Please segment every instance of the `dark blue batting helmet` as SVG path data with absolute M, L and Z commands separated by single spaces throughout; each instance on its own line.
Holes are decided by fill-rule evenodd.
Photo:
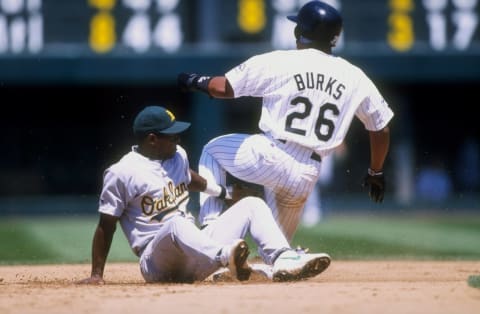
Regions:
M 332 47 L 334 47 L 342 29 L 343 22 L 340 13 L 333 7 L 321 1 L 311 1 L 302 6 L 297 15 L 286 17 L 290 20 L 296 23 L 295 34 L 298 40 L 301 37 L 308 39 L 308 40 Z

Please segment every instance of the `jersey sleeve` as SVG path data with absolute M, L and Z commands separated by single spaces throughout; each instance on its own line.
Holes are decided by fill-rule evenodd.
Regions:
M 270 66 L 272 58 L 268 58 L 267 54 L 262 54 L 250 58 L 241 64 L 232 69 L 225 74 L 225 76 L 233 89 L 235 98 L 246 96 L 259 97 L 263 96 L 265 92 L 271 85 L 272 67 Z
M 110 168 L 104 172 L 103 181 L 103 186 L 102 191 L 100 197 L 99 212 L 102 213 L 118 217 L 121 216 L 127 204 L 126 195 L 126 189 L 124 181 L 120 177 L 118 173 L 114 171 Z
M 378 131 L 386 127 L 390 120 L 393 118 L 394 114 L 390 107 L 371 80 L 364 76 L 364 81 L 360 84 L 361 94 L 364 96 L 355 114 L 362 122 L 367 130 L 372 131 Z
M 183 163 L 183 168 L 185 172 L 185 176 L 187 181 L 187 184 L 190 184 L 191 180 L 190 166 L 189 163 L 188 156 L 184 148 L 178 145 L 177 146 L 177 151 L 180 156 Z

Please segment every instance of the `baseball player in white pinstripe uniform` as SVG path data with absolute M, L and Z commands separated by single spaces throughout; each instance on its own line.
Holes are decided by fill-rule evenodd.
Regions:
M 241 199 L 228 211 L 207 227 L 201 230 L 195 225 L 193 217 L 185 210 L 189 199 L 189 190 L 205 192 L 215 197 L 225 197 L 225 189 L 213 182 L 208 182 L 190 169 L 186 152 L 179 144 L 178 134 L 189 127 L 189 123 L 177 121 L 171 112 L 160 106 L 148 106 L 135 117 L 133 129 L 138 139 L 138 145 L 105 171 L 99 207 L 100 217 L 92 245 L 92 265 L 91 276 L 78 282 L 86 284 L 104 283 L 103 272 L 113 235 L 118 220 L 135 255 L 139 256 L 141 272 L 146 282 L 191 282 L 203 280 L 222 267 L 227 267 L 238 280 L 247 280 L 252 272 L 247 260 L 250 249 L 243 239 L 248 231 L 258 246 L 259 254 L 267 265 L 271 265 L 270 274 L 273 280 L 286 281 L 303 279 L 317 275 L 330 265 L 330 257 L 325 253 L 300 255 L 292 249 L 273 218 L 271 210 L 261 198 L 249 197 Z
M 242 180 L 263 185 L 267 204 L 272 208 L 274 216 L 287 238 L 291 240 L 299 223 L 304 205 L 320 174 L 321 159 L 343 142 L 354 116 L 360 119 L 369 132 L 370 140 L 371 162 L 363 184 L 370 186 L 370 197 L 377 202 L 382 202 L 385 188 L 383 173 L 384 162 L 389 148 L 389 122 L 393 116 L 393 112 L 375 86 L 362 70 L 340 57 L 331 54 L 342 28 L 342 18 L 336 9 L 320 1 L 311 1 L 304 5 L 295 16 L 287 17 L 296 23 L 295 34 L 297 41 L 297 50 L 275 51 L 251 57 L 222 76 L 204 76 L 193 73 L 182 73 L 177 77 L 180 88 L 185 91 L 202 91 L 215 98 L 235 98 L 245 96 L 263 97 L 263 103 L 259 125 L 263 133 L 254 135 L 231 134 L 215 138 L 206 144 L 200 158 L 199 173 L 208 180 L 214 180 L 220 184 L 225 184 L 226 172 Z M 206 225 L 215 220 L 224 208 L 221 200 L 202 194 L 200 199 L 201 203 L 200 222 Z

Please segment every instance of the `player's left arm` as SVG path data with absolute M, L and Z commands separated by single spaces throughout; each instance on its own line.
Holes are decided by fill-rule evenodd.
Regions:
M 369 197 L 375 202 L 383 202 L 386 186 L 383 168 L 385 160 L 389 150 L 390 136 L 389 126 L 387 126 L 378 131 L 369 131 L 370 145 L 370 165 L 362 183 L 363 186 L 369 188 Z
M 369 131 L 370 149 L 370 169 L 375 172 L 379 172 L 383 171 L 384 163 L 387 156 L 389 150 L 390 140 L 390 130 L 388 126 L 385 126 L 382 130 L 378 131 Z
M 370 151 L 370 165 L 364 178 L 362 185 L 369 188 L 369 196 L 375 202 L 382 202 L 384 197 L 386 187 L 385 183 L 384 168 L 384 164 L 389 150 L 390 142 L 390 129 L 388 125 L 393 116 L 393 112 L 376 87 L 369 79 L 365 79 L 359 89 L 365 91 L 366 98 L 364 98 L 356 112 L 357 117 L 362 121 L 369 133 Z

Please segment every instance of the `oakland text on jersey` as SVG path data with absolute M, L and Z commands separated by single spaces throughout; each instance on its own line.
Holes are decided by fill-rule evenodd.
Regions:
M 306 89 L 315 89 L 320 90 L 328 94 L 333 97 L 337 100 L 341 97 L 345 89 L 345 85 L 339 82 L 335 78 L 331 77 L 327 77 L 323 74 L 319 73 L 307 72 L 304 75 L 300 74 L 295 74 L 294 77 L 297 87 L 298 91 L 302 91 Z
M 168 182 L 168 187 L 163 187 L 163 198 L 153 198 L 148 195 L 143 196 L 141 202 L 141 207 L 142 211 L 145 215 L 149 216 L 155 213 L 170 209 L 177 208 L 178 204 L 182 202 L 188 198 L 188 190 L 187 185 L 183 182 L 177 186 L 174 185 L 172 181 Z

